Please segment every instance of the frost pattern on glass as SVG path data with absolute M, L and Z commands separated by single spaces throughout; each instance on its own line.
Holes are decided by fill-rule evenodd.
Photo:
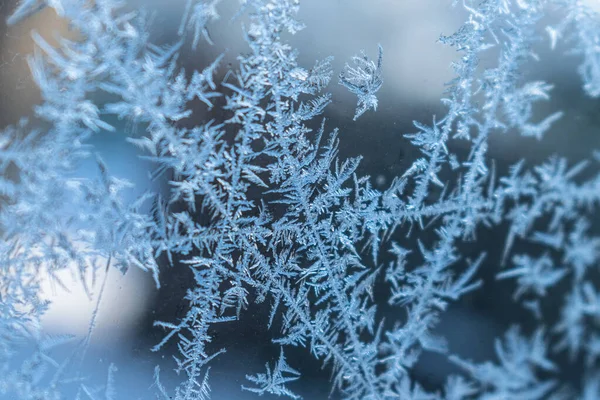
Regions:
M 78 40 L 62 39 L 56 48 L 34 33 L 37 49 L 28 62 L 44 101 L 35 109 L 35 120 L 5 129 L 0 145 L 2 208 L 0 212 L 1 249 L 0 289 L 0 394 L 27 399 L 59 399 L 63 385 L 71 384 L 60 363 L 49 358 L 46 351 L 70 338 L 44 338 L 38 322 L 48 306 L 39 297 L 40 279 L 69 267 L 83 275 L 87 269 L 136 267 L 153 272 L 158 286 L 158 256 L 187 263 L 196 281 L 184 297 L 190 307 L 181 320 L 156 322 L 166 335 L 152 350 L 159 352 L 168 341 L 177 341 L 180 353 L 175 362 L 182 381 L 175 389 L 163 386 L 157 367 L 153 386 L 158 399 L 208 399 L 210 362 L 225 351 L 210 348 L 213 325 L 233 322 L 257 301 L 269 303 L 273 342 L 282 348 L 279 359 L 267 364 L 266 372 L 250 371 L 245 390 L 297 398 L 292 385 L 301 376 L 283 354 L 286 348 L 301 347 L 332 370 L 333 391 L 350 400 L 400 399 L 493 399 L 599 398 L 596 365 L 600 356 L 600 293 L 592 274 L 600 259 L 600 239 L 591 230 L 600 201 L 599 154 L 574 165 L 557 156 L 536 167 L 524 160 L 513 166 L 507 176 L 498 176 L 488 152 L 490 137 L 513 130 L 538 141 L 563 114 L 557 109 L 541 120 L 532 120 L 534 106 L 551 95 L 552 84 L 538 80 L 527 81 L 520 71 L 532 54 L 544 17 L 557 9 L 563 20 L 546 27 L 551 47 L 564 38 L 581 61 L 582 89 L 592 97 L 600 96 L 600 19 L 580 1 L 463 0 L 467 20 L 455 33 L 439 39 L 460 53 L 443 102 L 447 110 L 445 116 L 418 123 L 406 136 L 421 154 L 385 191 L 372 188 L 369 178 L 356 173 L 361 158 L 338 158 L 338 133 L 320 117 L 332 98 L 325 90 L 333 74 L 330 58 L 316 62 L 311 69 L 298 65 L 296 51 L 282 39 L 284 31 L 295 34 L 304 27 L 297 19 L 298 0 L 247 0 L 240 11 L 250 16 L 244 34 L 250 51 L 238 56 L 239 65 L 221 84 L 214 81 L 221 59 L 189 75 L 177 65 L 177 58 L 189 35 L 193 47 L 211 41 L 208 25 L 216 20 L 218 1 L 187 0 L 178 42 L 166 46 L 150 43 L 145 15 L 125 11 L 118 0 L 59 0 L 44 2 L 24 0 L 7 22 L 15 24 L 49 6 L 78 32 Z M 514 298 L 539 320 L 539 328 L 530 332 L 515 325 L 495 344 L 497 359 L 479 363 L 450 354 L 444 338 L 433 334 L 438 320 L 448 305 L 483 285 L 478 276 L 486 254 L 468 260 L 458 245 L 475 239 L 478 228 L 509 225 L 499 280 L 515 279 Z M 92 155 L 86 143 L 90 136 L 113 128 L 103 117 L 112 114 L 142 128 L 130 140 L 156 164 L 155 177 L 167 171 L 173 174 L 169 199 L 150 194 L 125 205 L 119 194 L 128 184 L 111 176 L 100 159 L 98 182 L 71 178 L 75 164 Z M 359 97 L 355 120 L 378 103 L 375 95 L 383 83 L 381 46 L 377 63 L 357 55 L 341 74 L 339 82 Z M 464 374 L 449 377 L 443 391 L 427 392 L 410 374 L 424 350 L 445 354 Z M 550 359 L 565 352 L 574 360 L 583 357 L 587 372 L 578 390 L 561 383 L 558 365 Z M 220 93 L 224 91 L 224 121 L 211 120 L 190 128 L 178 123 L 193 115 L 190 103 L 197 99 L 210 108 Z M 110 366 L 105 384 L 78 383 L 78 398 L 117 398 L 113 381 L 119 379 L 117 368 Z M 558 323 L 547 327 L 541 306 L 559 282 L 569 282 Z M 403 316 L 395 325 L 384 324 L 372 292 L 377 281 L 385 281 L 387 301 Z M 36 352 L 17 369 L 11 363 L 13 345 L 23 339 L 37 342 Z M 520 241 L 542 244 L 547 253 L 525 254 L 513 250 Z M 408 249 L 394 233 L 408 226 L 418 245 Z M 484 69 L 478 64 L 483 53 L 495 47 L 498 62 Z M 99 91 L 109 95 L 110 102 L 99 106 L 93 100 Z M 452 146 L 458 141 L 470 151 L 455 153 Z M 140 210 L 151 202 L 149 214 Z

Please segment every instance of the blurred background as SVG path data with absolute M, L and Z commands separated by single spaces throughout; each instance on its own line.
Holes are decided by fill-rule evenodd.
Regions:
M 458 56 L 454 50 L 437 42 L 440 35 L 453 33 L 464 19 L 464 11 L 451 6 L 451 1 L 427 0 L 303 0 L 299 18 L 306 24 L 306 29 L 288 39 L 300 52 L 300 65 L 310 68 L 316 60 L 332 55 L 335 74 L 327 90 L 333 93 L 333 102 L 327 109 L 328 127 L 340 127 L 340 157 L 364 156 L 358 174 L 371 176 L 376 187 L 383 190 L 395 176 L 402 174 L 418 155 L 403 134 L 415 132 L 412 120 L 430 124 L 433 115 L 443 116 L 445 111 L 440 102 L 446 82 L 454 76 L 450 64 Z M 148 350 L 160 341 L 164 332 L 152 326 L 154 320 L 173 321 L 185 314 L 186 306 L 182 299 L 191 279 L 186 267 L 178 266 L 161 272 L 162 288 L 157 290 L 150 276 L 132 267 L 124 276 L 111 269 L 84 368 L 87 375 L 104 374 L 112 361 L 120 367 L 116 382 L 122 399 L 151 398 L 152 372 L 159 363 L 166 385 L 178 382 L 171 356 L 178 352 L 172 344 L 157 354 Z M 600 122 L 599 102 L 585 97 L 576 71 L 579 58 L 565 55 L 568 45 L 560 44 L 551 52 L 548 40 L 540 40 L 535 49 L 542 62 L 531 61 L 524 70 L 524 78 L 532 77 L 555 84 L 551 101 L 536 106 L 540 117 L 561 109 L 566 115 L 554 125 L 543 141 L 520 139 L 516 133 L 492 137 L 490 155 L 502 169 L 526 156 L 531 166 L 557 152 L 573 161 L 589 158 L 592 149 L 600 149 L 600 136 L 595 132 Z M 502 334 L 512 322 L 527 321 L 528 315 L 512 303 L 512 285 L 491 278 L 499 268 L 499 253 L 504 243 L 503 232 L 483 232 L 475 244 L 466 244 L 464 252 L 474 254 L 488 250 L 484 288 L 449 309 L 439 326 L 440 333 L 448 339 L 451 351 L 465 358 L 481 361 L 494 357 L 493 339 Z M 0 0 L 0 127 L 15 123 L 22 117 L 32 115 L 32 107 L 40 102 L 39 93 L 31 79 L 25 58 L 34 51 L 30 31 L 35 30 L 48 39 L 69 34 L 67 24 L 50 11 L 44 11 L 10 28 L 4 22 L 17 5 L 15 0 Z M 213 350 L 225 347 L 229 350 L 212 363 L 211 378 L 214 399 L 253 399 L 255 395 L 239 390 L 246 373 L 262 372 L 265 362 L 275 362 L 280 350 L 270 343 L 271 333 L 265 328 L 269 309 L 252 306 L 236 323 L 222 325 L 216 330 Z M 219 76 L 236 67 L 236 55 L 247 50 L 239 21 L 231 24 L 230 19 L 240 6 L 237 0 L 223 0 L 218 7 L 222 19 L 210 27 L 212 46 L 203 41 L 195 52 L 187 44 L 182 51 L 181 66 L 187 70 L 202 69 L 224 51 L 226 55 Z M 138 158 L 138 151 L 124 140 L 129 133 L 126 124 L 111 120 L 111 124 L 120 128 L 115 132 L 102 132 L 95 137 L 94 144 L 112 174 L 135 183 L 135 189 L 128 194 L 132 200 L 147 190 L 157 191 L 166 190 L 165 182 L 151 182 L 147 178 L 152 166 Z M 352 122 L 357 98 L 337 83 L 337 75 L 352 56 L 363 50 L 372 58 L 377 57 L 377 43 L 384 48 L 383 89 L 378 93 L 379 108 Z M 76 280 L 65 277 L 72 285 L 69 291 L 47 285 L 44 293 L 53 303 L 43 322 L 46 332 L 86 334 L 95 302 L 87 297 Z M 145 9 L 155 14 L 151 34 L 154 44 L 175 42 L 184 4 L 184 0 L 128 0 L 128 7 Z M 289 387 L 307 399 L 324 399 L 330 395 L 329 371 L 303 352 L 290 349 L 285 351 L 289 363 L 303 373 L 303 380 Z M 438 387 L 453 368 L 441 355 L 425 354 L 414 373 L 431 388 Z M 94 165 L 81 165 L 81 177 L 96 174 Z M 384 310 L 387 319 L 398 320 L 399 310 Z

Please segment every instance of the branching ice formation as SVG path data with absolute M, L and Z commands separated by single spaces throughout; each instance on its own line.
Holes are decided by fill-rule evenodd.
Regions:
M 383 84 L 382 73 L 383 49 L 380 44 L 378 47 L 378 59 L 376 64 L 368 58 L 364 52 L 359 56 L 355 56 L 352 58 L 357 67 L 351 67 L 347 63 L 344 70 L 339 77 L 339 83 L 358 96 L 358 105 L 354 119 L 355 121 L 370 108 L 377 109 L 378 101 L 375 93 L 380 89 Z
M 132 265 L 154 272 L 158 284 L 158 256 L 187 263 L 196 281 L 185 296 L 189 309 L 179 321 L 156 322 L 167 334 L 152 350 L 159 352 L 168 341 L 178 341 L 177 370 L 183 379 L 175 389 L 163 386 L 157 368 L 154 388 L 159 399 L 209 399 L 209 363 L 224 351 L 211 348 L 213 324 L 231 324 L 256 301 L 270 303 L 269 326 L 282 353 L 272 370 L 248 375 L 250 392 L 299 397 L 288 385 L 300 378 L 293 364 L 285 359 L 284 348 L 303 347 L 332 371 L 333 390 L 345 399 L 494 399 L 599 398 L 596 364 L 600 355 L 600 294 L 594 279 L 600 256 L 600 238 L 593 233 L 593 214 L 600 204 L 599 157 L 572 165 L 557 156 L 536 167 L 520 161 L 506 176 L 498 176 L 488 151 L 490 137 L 516 130 L 527 140 L 541 140 L 563 113 L 558 110 L 540 120 L 533 120 L 536 102 L 548 99 L 553 85 L 539 80 L 526 81 L 520 70 L 535 56 L 532 47 L 553 9 L 564 19 L 546 27 L 552 47 L 563 37 L 582 61 L 579 71 L 587 95 L 600 96 L 599 18 L 580 1 L 504 0 L 462 1 L 468 17 L 457 32 L 439 40 L 460 52 L 443 102 L 448 113 L 428 124 L 414 122 L 417 132 L 404 135 L 421 154 L 385 191 L 372 188 L 369 178 L 357 175 L 360 158 L 338 158 L 338 135 L 321 117 L 332 96 L 323 92 L 333 75 L 331 59 L 320 60 L 309 70 L 298 65 L 296 51 L 282 39 L 284 32 L 295 34 L 304 27 L 297 19 L 298 0 L 247 0 L 241 10 L 250 17 L 244 32 L 250 51 L 238 57 L 239 64 L 220 85 L 214 80 L 221 56 L 203 70 L 185 73 L 176 61 L 190 34 L 194 49 L 202 38 L 211 43 L 207 25 L 217 19 L 218 1 L 187 0 L 177 43 L 161 47 L 149 42 L 147 20 L 115 0 L 22 1 L 8 21 L 14 24 L 49 6 L 78 33 L 77 39 L 62 39 L 56 48 L 34 33 L 37 49 L 28 62 L 44 101 L 35 110 L 35 124 L 25 122 L 5 130 L 0 148 L 2 206 L 1 210 L 0 319 L 0 393 L 24 398 L 57 399 L 68 382 L 67 367 L 49 358 L 46 350 L 61 341 L 44 338 L 38 324 L 48 305 L 39 298 L 39 281 L 61 269 L 71 268 L 82 276 L 106 259 L 123 271 Z M 496 278 L 517 280 L 514 297 L 540 320 L 540 328 L 530 332 L 513 326 L 495 346 L 498 361 L 472 362 L 455 355 L 435 332 L 437 321 L 450 304 L 481 287 L 480 268 L 507 265 Z M 92 153 L 86 142 L 90 136 L 113 128 L 103 117 L 110 114 L 130 120 L 141 134 L 130 138 L 156 165 L 155 175 L 172 173 L 169 198 L 154 197 L 150 213 L 140 211 L 149 195 L 128 206 L 118 194 L 127 184 L 111 176 L 99 160 L 101 178 L 97 183 L 71 177 L 74 167 Z M 376 94 L 383 84 L 382 47 L 376 63 L 361 55 L 341 73 L 339 82 L 359 97 L 354 120 L 378 104 Z M 423 350 L 441 353 L 460 368 L 463 375 L 451 376 L 439 391 L 424 390 L 411 374 Z M 485 253 L 471 260 L 461 255 L 460 244 L 474 240 L 481 229 L 501 229 L 509 224 L 503 260 L 485 260 Z M 199 100 L 211 109 L 223 92 L 225 119 L 188 126 L 180 123 L 192 115 L 191 101 Z M 552 360 L 565 352 L 587 369 L 580 390 L 561 380 L 559 364 Z M 569 286 L 558 323 L 545 327 L 543 303 L 556 293 L 558 282 Z M 40 350 L 20 368 L 11 368 L 12 345 L 23 338 L 35 342 Z M 376 286 L 401 313 L 394 325 L 383 322 L 373 291 Z M 116 398 L 112 381 L 117 370 L 109 368 L 109 383 L 95 392 L 87 382 L 78 385 L 79 396 Z M 544 252 L 530 255 L 513 250 L 518 242 L 543 245 Z M 498 62 L 484 69 L 479 60 L 494 47 Z M 470 151 L 461 155 L 453 150 L 458 140 Z M 106 94 L 107 103 L 97 105 L 95 94 Z

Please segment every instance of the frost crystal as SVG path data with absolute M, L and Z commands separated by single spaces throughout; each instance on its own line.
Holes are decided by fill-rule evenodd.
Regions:
M 369 109 L 377 110 L 378 100 L 375 94 L 377 93 L 383 84 L 382 73 L 383 49 L 380 44 L 378 47 L 378 58 L 376 63 L 369 59 L 363 51 L 360 56 L 353 56 L 352 59 L 355 65 L 354 67 L 346 64 L 344 70 L 339 76 L 339 83 L 358 96 L 358 103 L 354 119 L 356 120 Z

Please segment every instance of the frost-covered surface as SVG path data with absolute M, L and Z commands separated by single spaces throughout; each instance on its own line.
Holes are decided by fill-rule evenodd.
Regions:
M 374 190 L 369 179 L 356 173 L 360 159 L 338 159 L 338 132 L 320 117 L 332 97 L 324 91 L 333 75 L 330 58 L 306 68 L 297 64 L 297 52 L 283 39 L 285 31 L 294 34 L 304 27 L 296 18 L 298 0 L 244 0 L 239 16 L 250 16 L 244 33 L 249 48 L 222 83 L 213 79 L 222 57 L 200 70 L 183 72 L 176 60 L 182 47 L 211 44 L 210 25 L 218 19 L 218 1 L 188 0 L 182 19 L 179 42 L 159 45 L 149 42 L 147 22 L 142 14 L 127 11 L 117 0 L 57 0 L 45 2 L 23 0 L 8 22 L 14 24 L 45 7 L 52 7 L 78 34 L 54 48 L 34 32 L 37 49 L 28 62 L 44 101 L 35 109 L 36 121 L 5 129 L 1 145 L 2 180 L 0 298 L 0 394 L 25 399 L 59 399 L 65 386 L 76 384 L 79 398 L 120 399 L 111 382 L 119 377 L 115 366 L 91 382 L 69 375 L 72 359 L 53 361 L 46 352 L 69 338 L 45 338 L 37 325 L 47 306 L 38 296 L 40 280 L 68 267 L 83 277 L 87 269 L 138 267 L 153 272 L 158 286 L 158 256 L 188 264 L 196 281 L 186 294 L 187 314 L 179 320 L 156 322 L 167 334 L 152 350 L 160 352 L 168 341 L 177 341 L 180 354 L 175 361 L 181 382 L 175 389 L 163 384 L 157 367 L 153 389 L 159 399 L 209 399 L 209 364 L 224 351 L 210 346 L 214 324 L 231 324 L 257 302 L 270 304 L 270 317 L 264 321 L 282 352 L 264 371 L 248 371 L 246 391 L 297 397 L 292 387 L 301 377 L 285 350 L 300 346 L 332 371 L 332 391 L 346 399 L 495 399 L 600 398 L 597 367 L 600 356 L 600 296 L 597 281 L 600 239 L 592 232 L 600 200 L 599 154 L 591 152 L 588 160 L 572 163 L 557 156 L 538 166 L 523 160 L 500 177 L 488 153 L 489 137 L 517 130 L 528 140 L 539 140 L 564 113 L 557 109 L 542 119 L 532 120 L 535 104 L 550 97 L 552 84 L 538 80 L 526 80 L 519 71 L 536 55 L 530 50 L 545 29 L 551 46 L 564 39 L 581 63 L 582 88 L 590 97 L 600 96 L 600 18 L 579 1 L 493 0 L 461 2 L 468 18 L 457 32 L 439 39 L 460 53 L 443 102 L 448 111 L 443 117 L 415 123 L 416 132 L 405 135 L 421 154 L 386 190 Z M 481 287 L 480 271 L 484 267 L 498 267 L 497 280 L 515 280 L 514 301 L 520 302 L 536 320 L 536 329 L 514 326 L 496 341 L 496 359 L 483 362 L 469 361 L 449 352 L 444 339 L 433 334 L 438 320 L 450 304 Z M 156 175 L 171 174 L 169 198 L 149 194 L 133 204 L 123 204 L 119 192 L 127 184 L 111 176 L 99 159 L 102 179 L 96 182 L 72 178 L 72 169 L 91 153 L 86 139 L 112 127 L 104 117 L 113 114 L 137 126 L 130 140 L 156 164 Z M 361 55 L 340 74 L 340 83 L 359 96 L 355 119 L 377 107 L 384 68 L 380 46 L 377 63 Z M 428 393 L 411 374 L 423 351 L 439 352 L 456 364 L 463 373 L 449 377 L 443 389 Z M 467 260 L 458 248 L 489 228 L 507 231 L 503 259 L 484 261 L 485 254 Z M 191 128 L 187 123 L 200 101 L 210 110 L 221 96 L 224 120 L 208 120 Z M 34 340 L 37 351 L 18 368 L 14 368 L 13 346 L 21 340 Z M 543 303 L 564 293 L 558 286 L 567 287 L 558 321 L 545 318 Z M 381 297 L 398 310 L 398 321 L 383 321 L 375 297 Z M 564 381 L 561 369 L 578 367 L 586 372 L 578 386 Z M 498 62 L 483 69 L 479 64 L 481 56 L 495 49 Z M 546 14 L 564 18 L 547 26 Z M 465 153 L 452 150 L 457 143 L 470 149 Z M 84 356 L 91 332 L 79 349 Z M 99 92 L 108 100 L 96 105 Z M 569 362 L 557 362 L 566 353 Z

